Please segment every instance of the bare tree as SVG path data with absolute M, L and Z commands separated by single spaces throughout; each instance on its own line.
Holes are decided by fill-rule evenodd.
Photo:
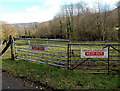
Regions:
M 14 38 L 16 35 L 15 27 L 12 25 L 5 23 L 3 23 L 2 26 L 2 34 L 4 39 L 8 39 L 11 34 Z

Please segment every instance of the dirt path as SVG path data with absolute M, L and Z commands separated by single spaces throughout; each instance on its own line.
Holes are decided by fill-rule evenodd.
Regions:
M 18 78 L 14 76 L 9 74 L 6 72 L 2 72 L 2 89 L 38 89 L 38 86 L 36 86 L 31 82 L 23 80 L 25 79 Z M 39 89 L 44 89 L 41 87 L 39 87 Z

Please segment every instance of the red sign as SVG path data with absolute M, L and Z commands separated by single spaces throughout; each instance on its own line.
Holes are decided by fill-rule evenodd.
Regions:
M 108 50 L 106 49 L 81 49 L 81 58 L 107 58 L 108 56 Z
M 103 56 L 104 54 L 104 52 L 85 52 L 85 56 Z
M 44 45 L 31 45 L 31 49 L 33 50 L 44 51 L 46 50 L 46 46 Z

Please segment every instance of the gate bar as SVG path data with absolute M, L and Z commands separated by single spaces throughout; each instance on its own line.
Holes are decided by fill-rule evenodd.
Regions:
M 67 54 L 68 57 L 67 58 L 68 63 L 67 61 L 68 67 L 67 66 L 68 71 L 70 69 L 69 65 L 70 67 L 69 62 L 70 61 L 69 58 L 70 58 L 69 53 L 69 49 L 70 45 L 68 43 Z
M 109 73 L 109 60 L 110 54 L 109 56 L 110 46 L 108 46 L 108 75 Z

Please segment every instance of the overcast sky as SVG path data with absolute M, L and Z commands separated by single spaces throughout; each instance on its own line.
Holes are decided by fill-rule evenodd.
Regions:
M 47 21 L 53 19 L 53 18 L 55 15 L 59 10 L 61 5 L 65 4 L 74 3 L 80 2 L 81 0 L 0 0 L 0 20 L 5 21 L 8 23 L 20 23 L 37 22 L 42 22 Z M 98 0 L 102 2 L 102 3 L 104 2 L 110 4 L 112 8 L 113 8 L 117 7 L 115 6 L 116 2 L 120 1 L 118 0 Z M 94 6 L 94 2 L 97 2 L 97 0 L 83 0 L 81 1 L 85 1 L 90 7 Z

